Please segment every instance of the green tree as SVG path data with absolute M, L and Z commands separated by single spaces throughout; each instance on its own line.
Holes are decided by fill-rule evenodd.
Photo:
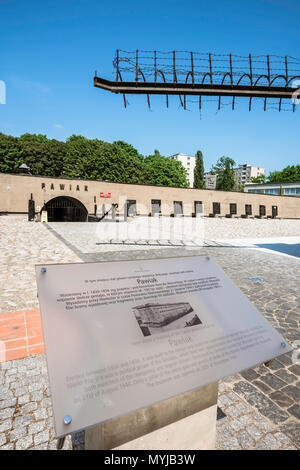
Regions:
M 15 137 L 10 136 L 0 133 L 0 172 L 5 173 L 15 173 L 20 165 L 20 146 L 19 139 Z
M 300 165 L 298 164 L 299 165 L 288 166 L 283 169 L 284 170 L 271 172 L 270 173 L 268 177 L 268 181 L 274 183 L 293 182 L 300 181 Z
M 145 182 L 149 184 L 166 186 L 181 187 L 188 187 L 189 185 L 187 178 L 187 173 L 183 166 L 181 162 L 160 155 L 157 150 L 154 155 L 150 155 L 145 157 L 144 161 L 145 169 Z
M 203 156 L 202 151 L 198 150 L 195 157 L 196 159 L 194 173 L 194 180 L 193 187 L 196 188 L 201 189 L 205 188 L 204 173 L 204 167 Z
M 262 184 L 265 182 L 265 175 L 263 174 L 256 177 L 252 177 L 251 179 L 251 182 L 255 183 Z
M 213 167 L 211 171 L 217 175 L 216 189 L 228 191 L 232 191 L 235 190 L 236 186 L 233 167 L 235 166 L 235 161 L 228 157 L 222 156 Z

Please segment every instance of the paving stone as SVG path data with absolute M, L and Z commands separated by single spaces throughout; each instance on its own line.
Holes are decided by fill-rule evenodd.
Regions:
M 259 376 L 260 375 L 256 373 L 254 369 L 249 369 L 240 373 L 241 376 L 247 380 L 252 381 L 258 378 Z
M 293 373 L 298 376 L 300 376 L 300 364 L 296 364 L 292 365 L 290 368 L 289 366 L 289 370 Z
M 270 364 L 266 367 L 269 367 L 267 368 L 273 371 L 280 369 L 283 367 L 281 363 L 280 362 L 276 360 L 272 360 Z
M 237 406 L 230 405 L 232 406 L 227 407 L 225 413 L 226 411 L 226 415 L 231 417 L 234 418 L 238 417 L 241 413 L 240 412 L 236 407 Z
M 288 395 L 292 398 L 297 402 L 299 403 L 300 401 L 300 390 L 299 388 L 292 385 L 290 385 L 282 389 L 282 392 L 286 393 Z
M 0 422 L 0 433 L 11 429 L 12 427 L 12 419 L 7 419 L 7 420 Z
M 248 431 L 241 431 L 236 434 L 236 437 L 240 445 L 243 449 L 247 449 L 251 447 L 255 444 L 255 442 L 252 438 L 247 432 Z
M 236 431 L 237 431 L 241 430 L 244 426 L 244 425 L 241 421 L 237 419 L 234 419 L 229 422 L 229 423 L 232 428 Z
M 5 419 L 13 416 L 14 412 L 14 408 L 6 408 L 4 409 L 0 409 L 0 419 Z
M 35 422 L 29 425 L 28 429 L 28 433 L 31 434 L 35 434 L 44 430 L 45 426 L 45 421 L 37 421 L 39 422 Z
M 25 436 L 26 436 L 27 432 L 26 427 L 22 426 L 15 428 L 10 432 L 10 441 L 15 441 Z
M 272 390 L 269 386 L 259 380 L 256 380 L 252 382 L 253 384 L 254 385 L 258 387 L 262 392 L 266 393 L 270 393 Z
M 6 445 L 7 439 L 5 433 L 1 433 L 0 436 L 0 446 L 4 445 L 5 443 Z
M 281 407 L 286 408 L 292 405 L 293 404 L 293 400 L 285 393 L 282 391 L 275 391 L 268 396 L 274 401 Z
M 21 415 L 23 416 L 18 416 L 14 418 L 13 425 L 14 427 L 25 426 L 26 426 L 31 423 L 33 419 L 31 415 Z
M 48 441 L 49 439 L 49 430 L 45 430 L 39 433 L 34 436 L 34 443 L 35 445 L 39 445 L 40 444 Z
M 290 445 L 290 439 L 282 433 L 280 432 L 276 432 L 275 434 L 274 432 L 274 437 L 284 445 Z
M 291 439 L 292 443 L 300 447 L 300 422 L 290 421 L 289 422 L 282 424 L 280 428 L 281 432 L 286 435 Z
M 16 442 L 16 450 L 24 450 L 29 449 L 33 442 L 32 440 L 32 436 L 28 435 L 27 436 L 20 439 Z
M 299 420 L 300 420 L 300 406 L 299 404 L 295 404 L 289 408 L 288 409 L 287 411 Z
M 274 375 L 275 374 L 269 374 L 260 377 L 260 380 L 264 382 L 272 388 L 276 390 L 277 390 L 285 386 L 286 384 L 284 381 Z
M 247 426 L 247 431 L 255 440 L 256 442 L 261 436 L 262 438 L 262 432 L 254 425 L 249 425 L 251 426 Z
M 276 377 L 277 376 L 283 380 L 288 384 L 292 383 L 297 380 L 297 378 L 294 374 L 288 373 L 285 369 L 281 369 L 275 372 Z
M 221 448 L 225 450 L 240 450 L 241 448 L 238 441 L 236 437 L 232 437 L 221 443 Z
M 277 424 L 286 420 L 289 416 L 286 412 L 282 410 L 268 398 L 260 392 L 248 382 L 239 382 L 234 385 L 234 390 L 238 393 L 242 394 L 248 403 L 255 406 L 263 416 L 265 416 Z
M 30 401 L 30 397 L 29 394 L 25 394 L 27 395 L 23 395 L 19 397 L 18 398 L 18 405 L 22 405 L 28 403 Z
M 0 450 L 14 450 L 14 446 L 11 442 L 10 444 L 5 444 L 7 445 L 0 446 Z
M 272 434 L 268 434 L 257 443 L 256 448 L 258 450 L 276 450 L 280 448 L 280 443 Z

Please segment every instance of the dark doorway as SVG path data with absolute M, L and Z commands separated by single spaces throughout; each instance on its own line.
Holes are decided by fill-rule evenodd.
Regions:
M 127 203 L 127 216 L 136 216 L 136 200 L 127 200 L 126 205 Z
M 272 206 L 272 218 L 274 218 L 278 216 L 278 206 Z
M 52 199 L 46 203 L 43 209 L 48 212 L 48 222 L 70 222 L 74 221 L 79 222 L 83 222 L 87 221 L 88 217 L 88 212 L 84 205 L 78 200 L 71 197 L 61 196 Z

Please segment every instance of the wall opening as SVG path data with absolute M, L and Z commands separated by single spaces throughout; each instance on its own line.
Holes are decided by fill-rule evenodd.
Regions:
M 45 205 L 43 209 L 48 212 L 48 222 L 84 222 L 88 220 L 88 212 L 85 206 L 78 200 L 74 198 L 65 196 L 60 196 L 52 199 L 48 201 Z

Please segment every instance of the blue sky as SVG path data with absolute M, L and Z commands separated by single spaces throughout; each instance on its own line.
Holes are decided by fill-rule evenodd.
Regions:
M 194 0 L 129 1 L 62 0 L 28 1 L 0 0 L 1 29 L 0 34 L 0 80 L 5 80 L 7 93 L 6 104 L 0 106 L 0 131 L 17 136 L 26 132 L 46 134 L 50 138 L 64 140 L 73 133 L 109 141 L 124 140 L 132 144 L 143 154 L 150 154 L 157 148 L 164 156 L 180 152 L 194 155 L 198 149 L 202 150 L 207 170 L 223 155 L 232 157 L 237 163 L 247 163 L 265 167 L 267 172 L 300 162 L 298 145 L 300 108 L 294 112 L 263 111 L 261 104 L 249 113 L 247 103 L 241 99 L 237 101 L 236 111 L 226 107 L 218 112 L 216 104 L 208 103 L 200 115 L 197 105 L 190 105 L 188 112 L 178 108 L 178 99 L 173 98 L 167 110 L 164 97 L 155 97 L 149 112 L 145 96 L 128 96 L 130 105 L 124 110 L 122 97 L 92 87 L 94 72 L 107 79 L 114 78 L 112 62 L 116 48 L 132 51 L 136 49 L 169 51 L 180 50 L 244 55 L 273 54 L 300 57 L 299 42 L 300 6 L 299 1 L 271 0 L 242 0 L 212 1 Z

